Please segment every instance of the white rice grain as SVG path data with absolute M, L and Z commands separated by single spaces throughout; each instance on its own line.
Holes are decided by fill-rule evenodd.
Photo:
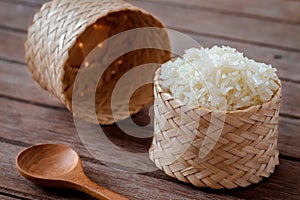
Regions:
M 162 65 L 161 72 L 161 85 L 163 89 L 177 99 L 181 101 L 185 104 L 217 110 L 233 110 L 244 109 L 250 106 L 264 103 L 270 100 L 279 88 L 278 77 L 276 74 L 276 69 L 269 65 L 262 63 L 256 62 L 244 56 L 234 48 L 224 46 L 220 47 L 215 46 L 209 49 L 207 48 L 195 49 L 197 48 L 188 49 L 182 57 L 168 62 Z

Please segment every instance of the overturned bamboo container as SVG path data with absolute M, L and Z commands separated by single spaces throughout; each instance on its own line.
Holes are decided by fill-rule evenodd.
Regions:
M 102 46 L 101 42 L 117 34 L 127 30 L 144 27 L 154 27 L 165 28 L 160 21 L 147 12 L 121 0 L 54 0 L 43 5 L 41 9 L 35 16 L 32 24 L 28 30 L 28 37 L 25 44 L 26 54 L 26 60 L 33 77 L 40 85 L 44 89 L 50 92 L 60 100 L 72 112 L 72 98 L 74 82 L 79 69 L 86 57 L 92 50 L 98 46 L 103 49 L 101 58 L 105 59 L 115 49 L 120 46 Z M 128 104 L 127 100 L 120 99 L 117 111 L 112 116 L 111 101 L 111 97 L 114 86 L 123 75 L 131 69 L 137 66 L 147 63 L 162 63 L 169 59 L 170 55 L 169 51 L 170 47 L 168 35 L 165 30 L 164 34 L 159 34 L 153 37 L 150 42 L 162 43 L 163 49 L 140 49 L 121 55 L 113 62 L 107 68 L 99 81 L 95 102 L 95 107 L 97 118 L 97 122 L 101 124 L 110 124 L 128 117 L 128 106 L 130 114 L 136 113 L 153 101 L 153 85 L 147 85 L 135 91 Z M 96 122 L 89 119 L 91 117 L 83 111 L 78 117 L 88 121 Z M 139 78 L 152 75 L 145 73 L 139 75 Z M 120 45 L 130 43 L 125 40 L 120 42 Z
M 252 106 L 244 110 L 228 111 L 214 111 L 204 108 L 195 108 L 183 104 L 161 88 L 160 83 L 160 69 L 156 73 L 154 85 L 155 98 L 154 109 L 155 114 L 154 125 L 154 136 L 152 145 L 149 151 L 151 160 L 162 170 L 168 175 L 186 183 L 190 183 L 198 187 L 208 187 L 216 189 L 228 188 L 245 187 L 251 184 L 260 182 L 264 177 L 269 177 L 279 163 L 278 157 L 279 153 L 277 145 L 278 131 L 279 111 L 281 96 L 281 87 L 269 102 L 259 105 Z M 215 131 L 221 131 L 218 138 L 213 137 L 214 133 L 210 135 L 207 134 L 209 128 Z M 212 142 L 216 144 L 211 146 Z M 204 152 L 204 156 L 200 154 Z

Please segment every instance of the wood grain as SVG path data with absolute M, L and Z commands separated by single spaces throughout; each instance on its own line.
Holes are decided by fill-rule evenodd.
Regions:
M 35 140 L 35 143 L 44 143 L 49 141 L 67 144 L 72 144 L 71 147 L 89 157 L 90 155 L 81 145 L 80 139 L 75 129 L 72 116 L 68 111 L 62 110 L 57 110 L 46 108 L 24 103 L 7 100 L 2 98 L 0 101 L 2 106 L 0 110 L 3 114 L 0 119 L 3 124 L 1 130 L 1 135 L 7 139 L 20 141 L 28 143 Z M 284 150 L 280 153 L 286 153 L 283 155 L 294 157 L 299 159 L 300 151 L 299 143 L 300 137 L 299 131 L 300 125 L 300 120 L 288 120 L 283 118 L 279 126 L 280 135 L 279 142 L 280 151 Z M 120 146 L 128 146 L 129 142 L 131 144 L 127 150 L 135 152 L 146 152 L 150 144 L 151 140 L 139 139 L 134 140 L 130 137 L 129 137 L 115 125 L 110 127 L 103 127 L 106 134 L 114 143 Z M 133 168 L 138 167 L 135 163 L 121 161 L 117 158 L 113 158 L 103 155 L 102 161 L 115 163 L 119 165 Z M 147 122 L 146 113 L 140 113 L 140 115 L 136 115 L 135 118 L 143 119 Z M 96 153 L 100 150 L 96 148 L 92 150 Z M 18 126 L 15 126 L 15 121 L 18 121 Z M 144 130 L 150 132 L 151 128 Z M 137 131 L 132 128 L 132 132 Z M 290 147 L 290 149 L 286 149 L 285 147 Z M 140 162 L 139 166 L 143 166 Z
M 83 165 L 88 176 L 92 178 L 96 182 L 112 190 L 117 191 L 133 200 L 138 199 L 156 199 L 158 194 L 161 199 L 189 199 L 194 198 L 196 194 L 198 199 L 239 199 L 237 198 L 233 198 L 225 194 L 215 194 L 212 192 L 206 191 L 202 191 L 187 185 L 178 184 L 178 182 L 161 179 L 152 178 L 151 176 L 129 173 L 125 171 L 115 169 L 101 165 L 94 164 L 91 162 L 83 162 Z M 8 175 L 1 173 L 0 176 L 1 181 L 0 184 L 0 192 L 5 190 L 4 188 L 15 191 L 18 196 L 25 196 L 29 194 L 30 198 L 55 199 L 62 199 L 70 197 L 72 199 L 87 199 L 87 196 L 77 193 L 73 194 L 73 191 L 58 192 L 53 190 L 45 190 L 35 185 L 20 177 L 20 176 L 15 169 L 10 167 L 14 165 L 15 157 L 22 147 L 17 146 L 5 143 L 0 143 L 4 150 L 0 152 L 0 157 L 3 158 L 0 167 L 1 170 L 9 170 Z M 166 188 L 172 188 L 172 192 L 168 189 Z M 62 198 L 59 196 L 63 193 Z
M 278 68 L 278 73 L 280 77 L 293 82 L 299 82 L 300 78 L 300 67 L 298 67 L 298 60 L 300 60 L 300 55 L 299 53 L 284 51 L 286 50 L 279 50 L 266 47 L 260 47 L 255 45 L 238 42 L 227 40 L 219 39 L 191 34 L 186 34 L 195 39 L 200 44 L 205 47 L 209 47 L 215 45 L 228 45 L 236 48 L 240 51 L 245 53 L 245 55 L 258 61 L 267 63 L 271 63 L 274 67 Z M 0 41 L 2 45 L 0 47 L 1 54 L 0 59 L 8 60 L 8 61 L 24 63 L 24 44 L 26 36 L 25 34 L 0 29 Z M 292 71 L 294 73 L 289 73 Z
M 51 109 L 34 105 L 21 103 L 14 101 L 2 99 L 0 98 L 1 103 L 3 103 L 0 109 L 4 114 L 0 116 L 1 122 L 1 128 L 0 137 L 7 139 L 31 144 L 32 140 L 36 143 L 46 143 L 50 141 L 53 143 L 60 143 L 69 145 L 78 152 L 87 157 L 90 157 L 90 154 L 82 145 L 79 137 L 74 126 L 72 115 L 68 111 Z M 115 125 L 113 126 L 102 127 L 105 133 L 113 143 L 121 147 L 127 147 L 127 150 L 133 152 L 147 152 L 152 138 L 144 139 L 135 139 L 125 134 Z M 107 149 L 101 149 L 90 147 L 94 153 L 101 154 L 101 150 L 107 153 L 107 154 L 102 155 L 101 160 L 108 163 L 114 163 L 116 165 L 132 168 L 132 169 L 144 167 L 147 170 L 149 163 L 135 163 L 130 157 L 120 160 L 118 156 L 118 152 Z M 104 142 L 102 146 L 106 147 L 107 146 Z M 150 127 L 147 131 L 153 131 Z M 136 132 L 137 130 L 132 129 L 132 132 Z M 115 157 L 111 157 L 111 155 L 115 155 Z M 17 121 L 18 126 L 15 125 Z M 142 119 L 146 119 L 144 116 Z
M 300 175 L 298 171 L 300 164 L 296 162 L 280 159 L 281 164 L 272 176 L 268 179 L 256 185 L 243 189 L 241 188 L 233 190 L 221 190 L 199 189 L 186 184 L 182 184 L 174 180 L 169 178 L 164 174 L 159 171 L 145 174 L 133 174 L 119 169 L 115 169 L 107 166 L 95 164 L 89 161 L 84 161 L 83 164 L 85 171 L 89 177 L 96 182 L 100 183 L 104 186 L 127 196 L 131 199 L 157 199 L 158 195 L 160 199 L 235 199 L 239 198 L 272 199 L 296 199 L 300 193 L 300 189 L 296 186 L 300 184 Z M 0 142 L 1 147 L 5 150 L 0 151 L 0 157 L 4 158 L 0 164 L 0 169 L 10 173 L 0 174 L 0 192 L 7 191 L 13 192 L 17 195 L 22 196 L 28 196 L 31 198 L 37 198 L 37 196 L 43 199 L 64 199 L 70 197 L 70 199 L 85 199 L 88 197 L 78 193 L 74 193 L 70 191 L 65 191 L 45 190 L 32 184 L 18 175 L 16 170 L 10 167 L 14 164 L 15 157 L 22 147 Z
M 20 55 L 23 54 L 23 48 L 17 48 L 17 44 L 19 45 L 23 43 L 24 42 L 20 42 L 20 40 L 23 36 L 24 35 L 15 33 L 11 32 L 8 32 L 12 34 L 13 35 L 12 36 L 7 38 L 11 39 L 12 40 L 7 40 L 3 39 L 4 43 L 5 42 L 9 41 L 6 46 L 8 47 L 12 47 L 12 51 L 0 51 L 3 52 L 8 52 L 8 55 L 12 55 L 8 59 L 12 59 L 15 57 L 19 57 L 21 61 L 24 58 Z M 42 102 L 47 102 L 48 103 L 47 99 L 49 99 L 49 96 L 45 98 L 40 99 L 40 101 L 39 100 L 39 91 L 40 91 L 36 86 L 35 88 L 36 92 L 33 94 L 31 93 L 27 96 L 26 97 L 27 91 L 31 91 L 33 87 L 28 90 L 24 90 L 16 92 L 13 93 L 17 94 L 21 94 L 21 98 L 25 96 L 25 99 L 28 100 L 33 101 L 32 97 L 34 97 L 34 101 L 35 101 Z M 292 97 L 289 99 L 296 101 L 296 105 L 297 103 L 297 98 L 292 96 L 298 94 L 293 91 L 298 91 L 299 87 L 296 85 L 294 89 L 289 89 L 291 84 L 288 83 L 287 90 L 283 90 L 287 92 L 287 97 Z M 287 68 L 289 69 L 287 70 L 282 72 L 282 74 L 284 75 L 280 76 L 285 78 L 288 77 L 292 74 L 293 75 L 299 76 L 300 73 L 289 73 L 293 70 L 291 69 L 295 70 L 300 69 L 300 68 L 295 66 L 296 67 Z M 269 52 L 264 52 L 266 53 L 262 54 L 261 53 L 261 48 L 257 48 L 257 49 L 250 51 L 249 51 L 249 55 L 258 51 L 260 52 L 256 53 L 256 57 L 260 56 L 262 55 L 262 58 L 266 59 L 264 56 L 263 55 L 269 56 L 269 58 L 266 58 L 268 59 L 272 59 Z M 294 62 L 290 61 L 289 64 L 294 65 L 298 62 L 295 62 L 298 58 L 299 54 L 295 54 L 295 56 L 291 56 L 286 53 L 283 57 L 284 58 L 288 58 L 292 57 L 295 61 Z M 14 85 L 10 82 L 6 84 L 6 86 L 10 86 L 7 91 L 11 91 L 12 87 L 18 88 L 19 83 L 17 78 L 17 81 L 13 80 Z M 283 109 L 284 110 L 288 110 L 287 112 L 287 113 L 291 113 L 292 116 L 294 111 L 293 107 L 293 103 L 287 102 L 289 103 L 284 104 L 283 108 L 286 105 L 291 107 L 291 109 Z M 211 44 L 213 42 L 207 42 L 206 38 L 201 38 L 197 40 L 202 40 L 204 42 Z M 248 46 L 250 45 L 246 45 L 240 44 L 243 47 L 239 47 L 241 48 L 246 48 L 251 49 L 251 44 L 249 48 Z M 19 82 L 27 83 L 30 83 L 29 79 L 23 80 Z M 10 81 L 13 79 L 8 79 L 4 78 L 0 79 L 5 81 L 10 80 Z M 279 73 L 281 73 L 281 68 L 282 69 L 285 69 L 285 67 L 280 67 L 279 69 Z M 299 80 L 299 78 L 295 76 L 295 80 Z M 15 69 L 9 67 L 4 69 Z M 60 105 L 59 103 L 55 102 L 54 104 Z M 17 74 L 12 74 L 12 76 L 19 75 Z M 243 51 L 248 52 L 245 49 L 241 51 Z M 276 59 L 272 58 L 276 63 Z M 19 76 L 20 77 L 24 77 L 23 75 Z M 5 30 L 3 34 L 7 34 L 5 32 Z M 23 94 L 19 93 L 23 91 Z M 298 116 L 298 113 L 296 113 L 296 116 Z M 10 52 L 15 52 L 11 54 L 10 53 Z M 4 38 L 5 37 L 0 37 L 0 38 Z M 270 49 L 267 50 L 271 51 Z M 22 44 L 21 47 L 23 46 Z M 278 54 L 273 54 L 276 55 Z
M 0 60 L 0 84 L 0 94 L 33 102 L 42 103 L 47 105 L 51 105 L 59 107 L 64 108 L 53 95 L 44 91 L 38 86 L 36 82 L 31 79 L 31 76 L 26 67 L 23 65 L 5 62 Z M 283 96 L 284 96 L 281 109 L 282 114 L 300 118 L 300 109 L 294 109 L 295 106 L 300 107 L 300 103 L 297 99 L 298 93 L 295 91 L 300 91 L 300 84 L 290 82 L 282 81 L 283 87 Z M 19 88 L 21 84 L 24 87 Z M 17 79 L 13 77 L 18 77 Z
M 96 182 L 133 199 L 265 199 L 297 199 L 300 195 L 299 183 L 300 153 L 300 124 L 299 113 L 300 69 L 299 65 L 300 57 L 299 1 L 283 0 L 252 1 L 240 0 L 213 0 L 209 1 L 201 0 L 192 0 L 184 2 L 180 0 L 128 0 L 132 3 L 146 9 L 160 17 L 168 27 L 174 28 L 190 35 L 204 46 L 221 45 L 223 44 L 233 46 L 255 60 L 269 63 L 278 68 L 278 73 L 283 82 L 284 95 L 282 109 L 284 116 L 281 116 L 279 130 L 279 146 L 281 154 L 280 166 L 271 178 L 259 184 L 249 188 L 226 191 L 216 191 L 195 188 L 189 185 L 179 183 L 159 171 L 141 174 L 129 173 L 144 163 L 131 163 L 125 158 L 121 159 L 117 156 L 105 156 L 99 160 L 94 159 L 82 144 L 76 132 L 71 114 L 55 99 L 45 92 L 32 80 L 24 64 L 24 49 L 23 44 L 25 40 L 27 27 L 31 22 L 34 14 L 45 0 L 0 0 L 0 132 L 0 170 L 6 173 L 0 173 L 0 199 L 91 199 L 82 193 L 70 191 L 61 191 L 45 189 L 37 186 L 20 177 L 14 168 L 15 156 L 24 147 L 38 143 L 53 142 L 62 143 L 70 146 L 80 153 L 86 173 Z M 116 126 L 103 127 L 105 133 L 113 143 L 131 152 L 147 152 L 151 139 L 136 139 L 126 135 Z M 148 121 L 146 109 L 141 114 L 134 116 L 134 120 L 144 125 Z M 92 151 L 100 153 L 101 149 L 92 148 Z M 150 126 L 146 131 L 152 131 Z
M 288 24 L 283 24 L 275 22 L 265 21 L 259 19 L 255 19 L 243 17 L 236 17 L 231 15 L 216 13 L 212 13 L 205 10 L 199 12 L 198 10 L 190 8 L 183 8 L 170 5 L 154 4 L 149 2 L 145 2 L 134 0 L 128 1 L 139 7 L 143 8 L 152 13 L 163 21 L 167 27 L 173 28 L 178 28 L 200 33 L 205 34 L 213 35 L 217 37 L 225 37 L 229 39 L 248 41 L 252 41 L 254 43 L 269 45 L 275 48 L 286 49 L 294 51 L 299 51 L 300 39 L 300 26 L 296 26 Z M 182 16 L 179 19 L 178 16 Z
M 149 2 L 133 0 L 129 0 L 129 2 L 152 13 L 163 21 L 167 27 L 173 28 L 178 28 L 200 33 L 213 35 L 217 37 L 225 37 L 229 39 L 248 41 L 252 41 L 254 43 L 263 44 L 274 47 L 274 48 L 285 49 L 292 51 L 300 51 L 299 47 L 300 45 L 300 26 L 297 26 L 289 24 L 284 24 L 276 22 L 264 21 L 257 19 L 242 17 L 237 18 L 236 16 L 205 11 L 199 12 L 197 10 L 189 8 L 183 8 L 171 5 L 156 4 Z M 28 26 L 31 22 L 33 17 L 33 13 L 37 12 L 37 7 L 33 7 L 21 5 L 17 5 L 5 2 L 0 2 L 1 13 L 5 13 L 0 19 L 0 24 L 12 28 L 16 28 L 26 30 Z M 10 10 L 11 12 L 7 13 L 3 10 Z M 16 18 L 15 12 L 20 13 Z M 179 19 L 178 16 L 182 16 Z M 19 23 L 23 21 L 25 23 Z M 261 37 L 257 37 L 258 34 Z
M 43 104 L 46 106 L 54 106 L 60 108 L 65 108 L 54 96 L 47 92 L 41 89 L 39 85 L 31 79 L 31 75 L 29 71 L 24 65 L 20 64 L 6 62 L 0 60 L 0 94 L 3 95 L 28 101 L 34 103 L 38 103 Z M 22 85 L 22 87 L 19 86 Z
M 0 194 L 0 199 L 3 200 L 11 200 L 16 199 L 15 196 L 7 194 L 10 196 L 5 196 Z
M 24 57 L 25 55 L 24 44 L 26 36 L 25 33 L 19 33 L 2 29 L 0 27 L 0 41 L 1 45 L 0 46 L 0 50 L 1 54 L 0 55 L 0 59 L 12 62 L 22 63 L 25 64 Z
M 300 59 L 300 54 L 295 52 L 291 52 L 283 50 L 275 49 L 268 47 L 260 46 L 253 44 L 249 44 L 241 42 L 237 42 L 223 39 L 219 39 L 211 37 L 205 36 L 201 36 L 189 33 L 185 33 L 189 36 L 194 39 L 200 44 L 204 47 L 210 47 L 214 45 L 226 45 L 231 46 L 244 53 L 244 55 L 257 61 L 271 64 L 278 69 L 278 73 L 281 78 L 286 80 L 299 83 L 300 77 L 300 68 L 298 62 Z
M 184 2 L 181 0 L 141 0 L 144 1 L 151 2 L 155 2 L 174 5 L 185 8 L 187 7 L 191 7 L 200 11 L 204 9 L 213 12 L 217 12 L 252 18 L 258 18 L 263 20 L 267 20 L 276 21 L 284 23 L 293 23 L 298 24 L 300 21 L 300 15 L 299 11 L 300 7 L 300 1 L 292 1 L 274 0 L 270 1 L 250 0 L 252 1 L 244 0 L 212 0 L 208 1 L 204 0 L 191 0 Z
M 300 13 L 298 12 L 300 8 L 300 1 L 294 1 L 272 0 L 271 2 L 267 1 L 254 0 L 250 1 L 246 0 L 225 0 L 227 1 L 219 0 L 212 0 L 208 1 L 204 0 L 191 0 L 183 2 L 182 0 L 138 0 L 140 1 L 153 2 L 163 4 L 169 4 L 184 8 L 188 7 L 192 7 L 199 10 L 205 9 L 212 12 L 223 12 L 234 15 L 238 15 L 251 17 L 256 18 L 262 17 L 266 19 L 272 19 L 280 21 L 285 23 L 288 22 L 300 22 Z M 49 0 L 12 0 L 18 3 L 34 3 L 37 5 L 41 5 Z M 11 0 L 5 0 L 8 1 L 13 1 Z
M 24 4 L 30 6 L 40 6 L 45 3 L 49 1 L 50 0 L 0 0 L 0 1 L 9 2 L 16 4 Z
M 293 82 L 299 82 L 300 78 L 300 67 L 298 67 L 298 60 L 300 60 L 300 54 L 298 53 L 264 47 L 227 40 L 219 39 L 191 34 L 186 33 L 191 37 L 196 40 L 200 44 L 205 47 L 209 47 L 215 45 L 228 45 L 236 48 L 240 51 L 245 53 L 245 55 L 258 61 L 267 63 L 271 63 L 274 67 L 278 68 L 278 73 L 280 77 Z M 0 30 L 0 43 L 2 44 L 0 47 L 1 54 L 0 59 L 8 60 L 8 61 L 24 63 L 24 44 L 26 36 L 24 33 L 18 33 L 1 29 Z M 289 73 L 292 71 L 294 73 Z
M 298 62 L 296 61 L 300 59 L 300 54 L 296 53 L 289 53 L 287 52 L 261 48 L 254 47 L 250 45 L 245 45 L 238 43 L 226 43 L 222 41 L 215 41 L 215 44 L 227 44 L 236 47 L 250 57 L 260 61 L 274 64 L 275 67 L 278 67 L 279 75 L 283 80 L 288 80 L 292 79 L 293 83 L 283 81 L 283 95 L 284 95 L 281 112 L 285 113 L 289 113 L 291 116 L 300 117 L 300 109 L 295 110 L 294 106 L 300 107 L 300 103 L 297 99 L 298 93 L 295 91 L 300 91 L 300 87 L 297 80 L 300 80 L 300 68 L 296 66 Z M 15 87 L 18 89 L 17 85 L 21 83 L 32 84 L 33 82 L 29 76 L 25 72 L 17 72 L 14 70 L 20 70 L 13 67 L 8 67 L 12 65 L 3 61 L 0 63 L 3 76 L 3 81 L 9 81 L 6 86 L 7 87 L 7 93 L 3 90 L 5 95 L 14 96 L 15 93 L 19 98 L 22 93 L 26 100 L 42 102 L 39 99 L 39 89 L 35 87 L 36 94 L 33 95 L 22 88 L 21 93 L 11 90 L 11 82 L 15 83 Z M 0 47 L 1 52 L 4 52 L 4 60 L 10 61 L 15 59 L 19 62 L 23 62 L 23 55 L 24 51 L 23 49 L 24 35 L 8 32 L 9 36 L 10 36 L 8 40 L 5 40 L 3 36 L 8 33 L 5 31 L 0 31 L 0 37 L 5 45 L 3 45 L 3 49 Z M 210 40 L 210 41 L 205 38 L 199 37 L 195 37 L 195 39 L 205 46 L 211 46 L 214 41 Z M 279 55 L 283 57 L 283 58 L 279 60 L 274 58 L 275 55 Z M 21 78 L 18 79 L 10 79 L 13 75 L 13 77 L 17 76 Z M 46 98 L 40 99 L 46 103 L 47 103 Z M 6 77 L 5 73 L 13 73 Z M 52 96 L 48 93 L 48 97 Z M 57 103 L 53 103 L 57 105 L 61 105 Z M 24 75 L 19 76 L 20 73 Z M 13 92 L 14 94 L 8 94 Z M 9 47 L 5 50 L 4 48 Z M 50 104 L 53 105 L 52 101 Z
M 13 4 L 9 2 L 0 2 L 0 24 L 7 27 L 20 30 L 21 31 L 26 32 L 27 28 L 32 22 L 33 17 L 35 13 L 39 10 L 39 7 L 35 7 L 27 6 L 23 5 Z M 18 15 L 15 14 L 18 13 Z M 6 11 L 11 11 L 9 12 Z
M 299 139 L 300 133 L 299 135 L 300 125 L 300 120 L 298 119 L 293 119 L 281 117 L 280 119 L 279 126 L 279 143 L 278 143 L 281 155 L 287 155 L 293 158 L 296 158 L 296 160 L 300 161 L 299 157 L 300 153 Z
M 222 45 L 229 45 L 238 48 L 240 51 L 245 52 L 245 55 L 255 59 L 262 62 L 271 63 L 275 66 L 279 68 L 279 75 L 290 80 L 297 81 L 300 79 L 300 69 L 297 64 L 297 62 L 300 58 L 300 54 L 282 50 L 278 50 L 270 48 L 264 47 L 260 47 L 253 45 L 240 42 L 236 42 L 228 40 L 221 39 L 205 36 L 200 36 L 193 34 L 188 34 L 195 39 L 204 46 L 212 46 L 213 44 Z M 24 62 L 24 48 L 23 44 L 25 40 L 26 36 L 22 34 L 15 33 L 10 31 L 0 30 L 0 36 L 3 50 L 0 48 L 2 55 L 1 56 L 7 59 L 12 59 L 12 56 L 16 60 L 20 62 Z M 19 18 L 20 24 L 26 24 L 27 19 L 28 18 L 32 18 L 33 14 L 28 14 L 28 17 L 24 18 Z M 12 10 L 16 10 L 17 5 L 5 2 L 4 3 Z M 26 14 L 29 10 L 28 6 L 24 6 Z M 5 18 L 10 18 L 10 16 L 6 16 Z M 296 72 L 291 74 L 290 71 Z M 10 13 L 4 12 L 6 14 Z M 4 52 L 4 48 L 6 49 Z

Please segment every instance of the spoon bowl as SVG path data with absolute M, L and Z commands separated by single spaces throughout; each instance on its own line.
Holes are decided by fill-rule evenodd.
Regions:
M 37 184 L 44 186 L 52 187 L 67 188 L 76 189 L 89 194 L 99 199 L 108 200 L 123 200 L 128 199 L 103 187 L 98 185 L 90 180 L 84 173 L 82 166 L 81 160 L 77 153 L 72 149 L 64 145 L 60 144 L 42 144 L 40 145 L 32 146 L 20 152 L 16 160 L 16 165 L 18 170 L 21 175 Z
M 48 145 L 38 145 L 24 150 L 18 155 L 17 164 L 20 173 L 24 174 L 28 174 L 32 177 L 44 179 L 54 179 L 60 176 L 62 176 L 73 170 L 76 166 L 78 162 L 79 158 L 76 152 L 69 148 L 63 145 L 58 145 L 50 144 Z

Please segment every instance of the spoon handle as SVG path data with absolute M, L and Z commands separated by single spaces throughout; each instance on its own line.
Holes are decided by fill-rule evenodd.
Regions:
M 81 183 L 76 183 L 76 189 L 77 189 L 94 197 L 101 200 L 129 200 L 127 198 L 105 188 L 93 182 L 87 177 L 85 177 L 79 182 Z

